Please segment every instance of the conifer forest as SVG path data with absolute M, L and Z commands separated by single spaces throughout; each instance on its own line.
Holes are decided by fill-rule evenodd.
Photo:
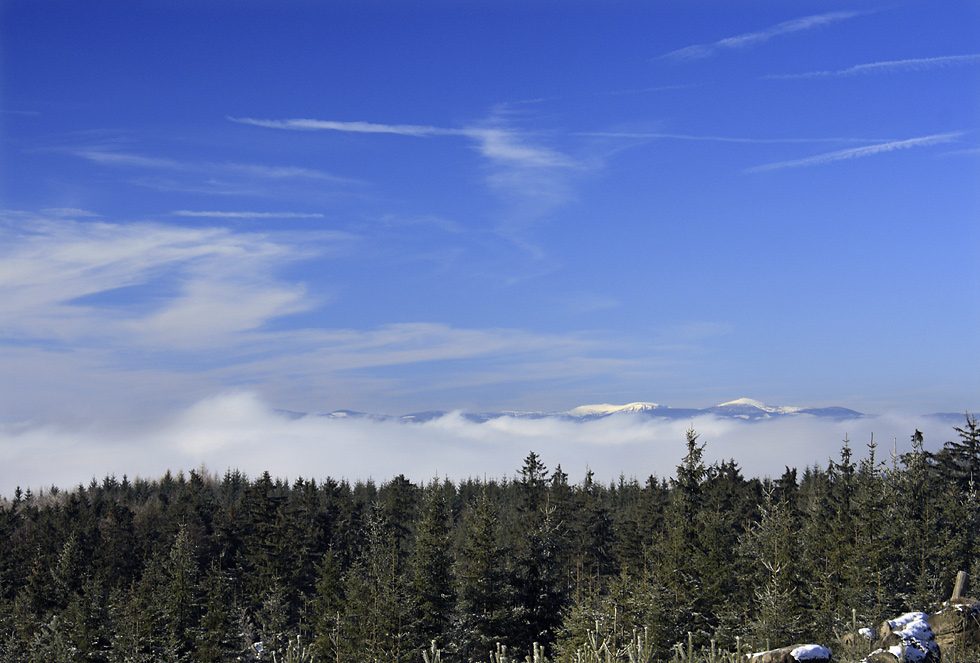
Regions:
M 413 482 L 400 475 L 386 482 L 246 476 L 235 470 L 212 474 L 205 468 L 151 479 L 108 476 L 73 488 L 17 491 L 0 499 L 0 661 L 145 661 L 490 662 L 519 661 L 734 661 L 737 654 L 805 642 L 825 643 L 839 660 L 860 660 L 865 653 L 848 651 L 844 635 L 909 610 L 928 611 L 949 597 L 958 570 L 980 578 L 980 423 L 968 414 L 937 452 L 927 452 L 918 430 L 894 450 L 863 441 L 843 441 L 839 456 L 818 467 L 788 468 L 778 478 L 745 478 L 736 459 L 707 465 L 702 441 L 693 429 L 677 445 L 676 472 L 669 478 L 622 478 L 609 483 L 570 474 L 534 453 L 515 459 L 514 477 Z M 943 660 L 978 660 L 976 651 Z

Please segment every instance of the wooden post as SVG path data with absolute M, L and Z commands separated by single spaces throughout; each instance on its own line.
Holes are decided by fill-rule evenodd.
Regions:
M 969 575 L 963 571 L 959 571 L 957 575 L 955 586 L 950 600 L 961 598 L 965 592 L 966 592 L 969 580 Z

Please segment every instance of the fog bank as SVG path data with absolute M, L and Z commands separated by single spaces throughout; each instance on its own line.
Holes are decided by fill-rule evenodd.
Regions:
M 934 451 L 956 435 L 949 424 L 933 418 L 892 413 L 839 422 L 802 415 L 755 422 L 700 416 L 688 421 L 661 421 L 627 413 L 581 423 L 555 417 L 539 419 L 500 418 L 477 424 L 454 412 L 422 424 L 365 418 L 291 417 L 277 412 L 250 392 L 236 392 L 209 397 L 165 420 L 131 430 L 104 424 L 73 427 L 36 424 L 0 424 L 0 494 L 9 497 L 17 486 L 37 491 L 48 487 L 69 488 L 108 476 L 157 478 L 166 472 L 204 468 L 220 475 L 234 468 L 253 478 L 267 469 L 274 477 L 386 481 L 399 473 L 418 483 L 437 478 L 499 478 L 515 476 L 530 450 L 538 454 L 550 470 L 560 464 L 572 482 L 580 482 L 590 468 L 601 481 L 617 480 L 621 475 L 644 482 L 649 476 L 671 477 L 685 452 L 685 431 L 693 426 L 705 447 L 706 463 L 735 459 L 746 477 L 778 476 L 788 467 L 824 466 L 837 457 L 846 438 L 857 460 L 865 457 L 872 438 L 878 445 L 877 458 L 888 461 L 892 452 L 906 453 L 914 430 L 924 431 L 926 448 Z

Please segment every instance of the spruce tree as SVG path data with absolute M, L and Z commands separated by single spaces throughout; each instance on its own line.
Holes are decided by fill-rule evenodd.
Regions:
M 317 660 L 326 661 L 338 660 L 340 655 L 340 615 L 344 605 L 343 585 L 340 568 L 332 550 L 327 550 L 322 556 L 318 569 L 318 576 L 315 593 L 310 600 L 308 611 L 313 628 L 313 651 Z
M 197 578 L 198 574 L 196 554 L 185 527 L 181 527 L 175 538 L 169 554 L 164 564 L 163 607 L 168 649 L 180 658 L 187 656 L 194 649 L 193 630 L 197 625 L 199 601 Z
M 432 641 L 436 641 L 438 647 L 443 648 L 449 644 L 446 637 L 454 603 L 454 593 L 447 505 L 442 490 L 433 483 L 426 492 L 419 521 L 416 529 L 410 561 L 411 578 L 410 593 L 414 646 L 425 649 Z
M 761 519 L 742 536 L 740 547 L 742 554 L 748 557 L 755 580 L 753 618 L 750 624 L 750 632 L 759 648 L 769 642 L 774 648 L 796 642 L 804 629 L 800 611 L 800 579 L 798 573 L 798 553 L 802 546 L 794 514 L 786 502 L 777 500 L 775 486 L 771 484 L 765 488 L 763 502 L 760 506 Z
M 498 643 L 504 642 L 509 615 L 506 608 L 511 602 L 511 589 L 507 582 L 503 566 L 506 554 L 498 540 L 498 513 L 484 486 L 473 508 L 464 519 L 464 535 L 456 568 L 458 595 L 452 638 L 460 659 L 464 661 L 487 661 Z
M 963 427 L 952 427 L 958 433 L 959 441 L 947 441 L 942 449 L 932 457 L 935 468 L 935 472 L 942 481 L 953 483 L 960 491 L 967 492 L 971 486 L 980 486 L 980 423 L 975 416 L 968 413 Z
M 553 510 L 548 501 L 547 468 L 532 451 L 525 460 L 517 486 L 519 490 L 520 500 L 516 525 L 518 533 L 514 564 L 510 572 L 510 582 L 513 592 L 511 637 L 514 648 L 519 651 L 531 651 L 534 642 L 546 647 L 554 642 L 562 618 L 565 596 L 562 578 L 563 544 Z
M 346 573 L 344 587 L 346 603 L 341 626 L 343 636 L 344 656 L 356 660 L 380 660 L 400 663 L 414 657 L 417 652 L 410 647 L 409 615 L 404 560 L 400 552 L 398 540 L 382 506 L 374 504 L 368 518 L 368 541 L 363 555 Z
M 201 587 L 200 621 L 194 631 L 194 646 L 193 661 L 203 663 L 218 663 L 229 660 L 238 650 L 237 634 L 235 627 L 235 617 L 236 609 L 230 580 L 221 567 L 219 561 L 215 560 L 209 566 Z
M 704 444 L 698 444 L 699 435 L 691 428 L 686 433 L 686 453 L 676 471 L 676 477 L 671 481 L 670 500 L 665 521 L 666 529 L 664 539 L 659 546 L 659 554 L 656 563 L 657 583 L 668 589 L 669 611 L 673 619 L 673 630 L 678 638 L 685 636 L 687 632 L 695 632 L 699 643 L 710 635 L 700 607 L 703 602 L 704 576 L 704 558 L 698 521 L 702 511 L 702 486 L 708 471 L 702 459 Z

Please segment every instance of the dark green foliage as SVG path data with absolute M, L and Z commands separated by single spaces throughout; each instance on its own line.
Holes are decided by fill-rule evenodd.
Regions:
M 488 660 L 497 643 L 507 639 L 509 613 L 505 607 L 511 604 L 511 588 L 507 583 L 503 565 L 508 553 L 498 541 L 498 518 L 496 509 L 487 492 L 483 490 L 463 520 L 464 535 L 457 562 L 458 599 L 452 641 L 462 660 Z
M 447 506 L 444 494 L 438 487 L 430 486 L 424 502 L 416 533 L 410 561 L 411 571 L 410 591 L 413 646 L 418 649 L 423 649 L 434 640 L 438 647 L 446 647 L 451 615 L 455 601 L 452 570 L 453 564 Z
M 519 660 L 538 642 L 551 660 L 574 660 L 577 652 L 604 643 L 622 653 L 642 633 L 657 660 L 667 660 L 678 642 L 732 648 L 736 637 L 750 646 L 830 639 L 856 617 L 865 626 L 910 609 L 927 609 L 949 595 L 956 570 L 980 573 L 980 427 L 971 415 L 938 453 L 927 453 L 920 433 L 912 435 L 911 450 L 883 464 L 873 441 L 856 460 L 848 442 L 825 468 L 787 469 L 778 479 L 745 479 L 734 460 L 707 466 L 697 432 L 688 431 L 674 478 L 599 484 L 590 471 L 576 484 L 559 465 L 551 474 L 538 454 L 530 453 L 513 480 L 415 483 L 401 475 L 386 483 L 296 480 L 291 485 L 266 473 L 253 480 L 232 469 L 219 479 L 203 470 L 166 475 L 157 481 L 107 478 L 68 490 L 22 491 L 0 501 L 0 661 L 257 661 L 260 640 L 267 660 L 302 642 L 318 661 L 418 661 L 433 640 L 447 662 L 488 661 L 501 644 Z

